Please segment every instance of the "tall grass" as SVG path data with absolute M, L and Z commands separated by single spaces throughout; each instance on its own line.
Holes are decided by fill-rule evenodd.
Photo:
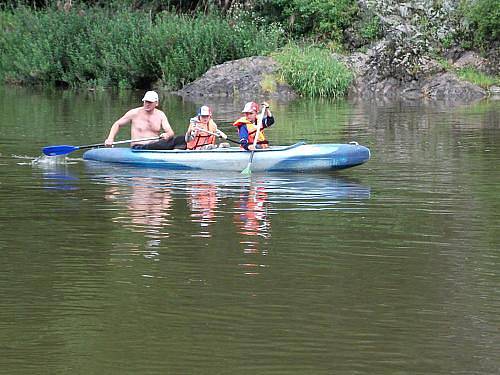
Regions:
M 279 29 L 259 28 L 250 22 L 240 22 L 236 24 L 217 15 L 200 15 L 190 16 L 162 13 L 152 18 L 149 13 L 125 9 L 113 11 L 95 8 L 75 9 L 67 13 L 53 8 L 37 11 L 18 7 L 15 11 L 0 10 L 0 78 L 7 82 L 17 83 L 52 84 L 74 87 L 93 86 L 147 87 L 153 84 L 171 89 L 176 89 L 200 76 L 213 65 L 234 59 L 268 53 L 279 47 L 283 40 Z
M 295 44 L 291 43 L 279 52 L 273 54 L 273 57 L 278 61 L 280 68 L 281 79 L 287 82 L 298 92 L 303 95 L 309 97 L 339 97 L 345 95 L 349 86 L 353 79 L 353 75 L 345 65 L 333 58 L 328 50 L 313 46 L 305 47 L 300 47 Z
M 464 68 L 457 71 L 457 75 L 462 79 L 472 83 L 481 87 L 487 89 L 491 86 L 496 85 L 500 85 L 500 75 L 492 76 L 486 74 L 481 72 L 476 69 L 472 68 Z

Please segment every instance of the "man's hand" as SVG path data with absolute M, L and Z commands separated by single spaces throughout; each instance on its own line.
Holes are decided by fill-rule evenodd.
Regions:
M 263 102 L 262 101 L 261 106 L 267 108 L 265 109 L 269 109 L 270 106 L 269 105 L 267 102 Z
M 106 147 L 112 147 L 114 142 L 114 139 L 110 138 L 107 138 L 104 143 Z
M 160 136 L 160 138 L 167 140 L 169 139 L 169 138 L 167 133 L 161 133 Z

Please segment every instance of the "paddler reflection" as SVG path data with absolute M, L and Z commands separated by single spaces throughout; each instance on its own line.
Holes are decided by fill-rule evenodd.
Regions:
M 248 186 L 245 192 L 241 193 L 236 203 L 237 205 L 236 209 L 235 222 L 239 234 L 245 236 L 240 242 L 245 245 L 244 252 L 247 254 L 252 253 L 256 254 L 267 255 L 267 243 L 261 245 L 262 239 L 266 239 L 270 238 L 270 220 L 268 212 L 268 195 L 263 185 Z M 247 263 L 248 267 L 254 266 L 257 267 L 259 265 L 252 263 Z
M 154 180 L 147 178 L 138 178 L 131 181 L 133 184 L 129 186 L 109 187 L 106 192 L 106 199 L 121 203 L 128 209 L 129 216 L 124 216 L 120 214 L 113 218 L 114 221 L 119 223 L 135 232 L 144 233 L 149 237 L 153 239 L 157 239 L 169 237 L 169 233 L 166 229 L 170 224 L 170 218 L 172 206 L 172 198 L 169 190 L 161 187 L 154 187 Z
M 210 228 L 211 224 L 215 223 L 215 212 L 216 212 L 219 200 L 217 193 L 217 185 L 204 182 L 187 183 L 188 197 L 188 204 L 191 210 L 191 221 L 200 224 L 200 232 L 192 236 L 211 237 Z

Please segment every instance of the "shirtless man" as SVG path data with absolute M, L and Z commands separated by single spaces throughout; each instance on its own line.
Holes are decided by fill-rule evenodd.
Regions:
M 115 137 L 121 127 L 131 123 L 131 138 L 134 139 L 155 137 L 159 135 L 161 139 L 157 141 L 150 141 L 136 142 L 132 143 L 132 148 L 147 149 L 162 149 L 185 148 L 184 136 L 174 137 L 174 133 L 164 112 L 156 108 L 158 105 L 158 94 L 153 91 L 147 91 L 142 99 L 143 103 L 142 107 L 135 108 L 130 110 L 113 124 L 107 138 L 104 142 L 106 146 L 112 146 Z

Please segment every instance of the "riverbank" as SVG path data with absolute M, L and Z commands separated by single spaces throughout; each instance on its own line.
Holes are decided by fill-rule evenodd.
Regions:
M 334 17 L 320 16 L 334 33 L 307 24 L 307 17 L 297 18 L 295 26 L 287 24 L 279 14 L 279 3 L 271 1 L 274 12 L 266 12 L 257 6 L 251 9 L 234 7 L 226 10 L 210 10 L 182 13 L 161 10 L 121 8 L 60 4 L 38 10 L 22 7 L 0 8 L 0 45 L 2 52 L 0 59 L 0 78 L 8 84 L 27 85 L 49 85 L 67 88 L 85 88 L 93 90 L 109 87 L 155 89 L 176 93 L 185 97 L 214 96 L 257 96 L 289 100 L 299 96 L 313 97 L 368 96 L 443 99 L 471 101 L 493 95 L 500 91 L 498 27 L 498 3 L 487 0 L 468 2 L 447 1 L 439 4 L 426 0 L 403 4 L 390 1 L 374 4 L 360 0 L 350 0 L 343 3 L 343 10 Z M 329 4 L 308 4 L 310 14 L 316 14 Z M 300 7 L 286 10 L 295 14 L 308 13 Z

